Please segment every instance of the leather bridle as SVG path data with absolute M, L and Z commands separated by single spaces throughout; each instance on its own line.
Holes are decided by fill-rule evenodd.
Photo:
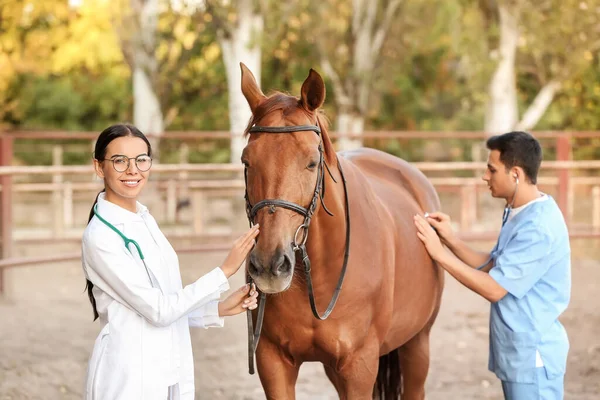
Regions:
M 251 227 L 258 212 L 267 206 L 273 212 L 277 206 L 290 210 L 304 216 L 304 221 L 296 230 L 292 244 L 294 252 L 299 253 L 306 276 L 309 299 L 313 315 L 320 320 L 325 320 L 332 312 L 341 291 L 347 267 L 350 245 L 350 219 L 348 194 L 345 178 L 338 158 L 337 165 L 341 175 L 344 188 L 346 233 L 344 259 L 339 279 L 331 300 L 325 312 L 321 315 L 317 309 L 311 275 L 311 264 L 306 248 L 306 242 L 308 238 L 310 224 L 319 200 L 328 215 L 333 216 L 324 204 L 325 188 L 325 170 L 326 168 L 333 181 L 337 183 L 324 159 L 323 141 L 320 127 L 316 125 L 299 125 L 295 126 L 253 126 L 249 129 L 249 133 L 258 133 L 281 134 L 297 132 L 315 132 L 319 137 L 319 161 L 317 173 L 317 179 L 312 199 L 306 208 L 290 201 L 278 199 L 264 199 L 252 205 L 249 200 L 247 188 L 247 169 L 244 168 L 246 213 Z M 249 373 L 254 375 L 254 356 L 260 337 L 266 300 L 266 294 L 261 292 L 258 310 L 256 329 L 253 328 L 252 312 L 248 310 L 247 314 L 249 342 L 248 348 L 249 360 Z M 251 279 L 248 273 L 247 280 L 251 284 Z

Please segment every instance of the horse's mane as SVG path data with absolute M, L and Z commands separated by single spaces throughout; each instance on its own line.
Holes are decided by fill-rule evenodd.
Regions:
M 256 124 L 267 115 L 275 111 L 282 110 L 283 117 L 297 111 L 303 112 L 309 117 L 316 117 L 317 121 L 322 133 L 326 154 L 335 154 L 328 134 L 329 121 L 321 109 L 311 112 L 302 107 L 300 98 L 277 91 L 275 91 L 262 102 L 258 106 L 254 111 L 244 132 L 244 137 L 248 137 L 250 128 Z

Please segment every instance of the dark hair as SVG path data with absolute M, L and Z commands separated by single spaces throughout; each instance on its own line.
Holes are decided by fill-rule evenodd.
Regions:
M 106 157 L 106 150 L 110 142 L 121 137 L 137 137 L 143 140 L 147 144 L 148 150 L 148 156 L 152 156 L 151 144 L 143 133 L 139 129 L 132 125 L 126 124 L 115 124 L 102 131 L 96 141 L 93 157 L 101 163 Z M 94 320 L 96 320 L 99 316 L 97 311 L 95 299 L 92 292 L 94 286 L 91 281 L 87 280 L 86 287 L 87 293 L 93 309 Z M 96 197 L 89 214 L 88 225 L 94 216 L 94 208 L 97 203 L 100 193 L 104 192 L 104 188 Z
M 507 170 L 516 166 L 521 167 L 532 184 L 537 184 L 537 177 L 542 159 L 542 150 L 539 141 L 528 133 L 520 131 L 515 131 L 490 137 L 485 144 L 489 150 L 498 150 L 500 153 L 500 159 Z

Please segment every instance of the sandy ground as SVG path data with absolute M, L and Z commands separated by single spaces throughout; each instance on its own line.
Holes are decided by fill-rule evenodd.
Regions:
M 100 327 L 98 323 L 92 323 L 91 312 L 84 290 L 84 280 L 78 262 L 15 269 L 9 272 L 10 292 L 0 302 L 0 400 L 19 399 L 81 399 L 86 365 L 93 342 Z M 489 305 L 448 277 L 441 311 L 433 331 L 431 368 L 427 384 L 427 398 L 432 400 L 453 399 L 501 399 L 500 383 L 487 369 L 487 330 Z M 566 384 L 566 400 L 600 399 L 600 313 L 598 296 L 600 292 L 600 261 L 586 260 L 586 248 L 598 243 L 580 244 L 584 258 L 573 260 L 573 295 L 570 307 L 562 319 L 570 335 L 571 347 Z M 264 399 L 258 376 L 247 375 L 246 321 L 244 314 L 228 319 L 224 329 L 193 330 L 192 335 L 196 364 L 197 399 Z M 319 364 L 306 364 L 301 369 L 297 389 L 297 399 L 337 399 Z M 224 254 L 181 255 L 182 273 L 188 282 L 216 265 L 224 258 Z M 243 284 L 239 274 L 233 278 L 232 287 Z

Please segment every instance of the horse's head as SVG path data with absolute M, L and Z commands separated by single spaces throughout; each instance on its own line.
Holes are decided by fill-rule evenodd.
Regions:
M 260 290 L 266 293 L 277 293 L 288 289 L 291 285 L 296 261 L 292 243 L 300 244 L 307 233 L 301 227 L 307 219 L 303 209 L 312 215 L 318 205 L 316 190 L 321 184 L 325 162 L 335 162 L 335 156 L 331 143 L 326 135 L 324 123 L 317 110 L 325 100 L 325 85 L 320 75 L 312 69 L 302 86 L 300 99 L 278 92 L 268 97 L 263 94 L 251 72 L 242 63 L 242 91 L 252 111 L 252 118 L 246 131 L 250 136 L 242 155 L 242 161 L 246 170 L 246 188 L 249 219 L 261 226 L 261 232 L 256 245 L 249 257 L 248 272 Z

